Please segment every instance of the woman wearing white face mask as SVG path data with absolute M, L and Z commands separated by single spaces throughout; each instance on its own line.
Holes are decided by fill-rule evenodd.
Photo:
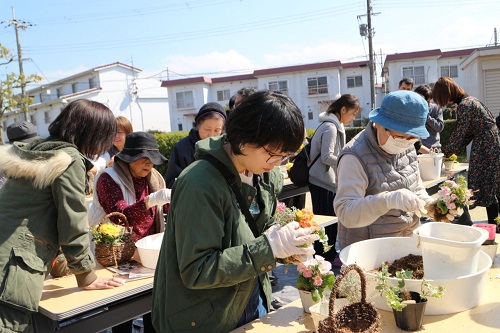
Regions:
M 417 157 L 414 144 L 419 138 L 426 138 L 428 134 L 425 125 L 428 112 L 428 104 L 419 94 L 409 91 L 397 91 L 387 95 L 382 102 L 381 107 L 373 110 L 369 115 L 370 121 L 367 127 L 346 145 L 338 158 L 337 194 L 334 203 L 335 211 L 339 219 L 338 234 L 339 245 L 341 249 L 355 242 L 375 238 L 397 236 L 409 236 L 420 224 L 419 215 L 432 214 L 426 210 L 435 200 L 427 194 L 420 178 Z

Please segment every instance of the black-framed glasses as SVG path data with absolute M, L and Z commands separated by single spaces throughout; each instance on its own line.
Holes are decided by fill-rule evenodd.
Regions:
M 280 155 L 274 154 L 269 151 L 263 146 L 262 147 L 267 153 L 270 156 L 266 162 L 266 163 L 271 164 L 277 163 L 278 162 L 282 162 L 288 159 L 292 156 L 292 154 L 284 155 Z

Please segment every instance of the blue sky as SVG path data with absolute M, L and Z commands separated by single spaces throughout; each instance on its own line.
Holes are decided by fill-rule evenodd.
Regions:
M 205 75 L 214 77 L 245 73 L 256 69 L 337 60 L 347 62 L 367 59 L 369 41 L 359 35 L 359 23 L 366 23 L 366 10 L 366 0 L 183 0 L 93 0 L 79 1 L 57 0 L 5 0 L 0 3 L 0 19 L 3 23 L 0 32 L 0 43 L 16 53 L 15 29 L 7 24 L 12 18 L 12 6 L 17 20 L 27 22 L 30 26 L 20 33 L 24 62 L 24 71 L 28 74 L 37 73 L 49 82 L 98 66 L 118 61 L 141 68 L 144 75 L 156 76 L 160 79 Z M 440 48 L 444 51 L 463 48 L 480 47 L 493 43 L 494 27 L 500 29 L 500 0 L 423 0 L 419 1 L 373 0 L 373 12 L 372 25 L 375 31 L 373 43 L 378 63 L 387 54 Z M 16 62 L 0 68 L 0 79 L 7 73 L 19 70 Z

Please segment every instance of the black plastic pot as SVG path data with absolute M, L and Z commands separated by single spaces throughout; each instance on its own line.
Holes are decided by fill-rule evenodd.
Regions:
M 416 304 L 408 304 L 404 307 L 402 311 L 393 310 L 393 312 L 397 327 L 403 330 L 410 331 L 415 331 L 420 330 L 423 324 L 423 319 L 427 300 L 421 300 L 419 293 L 415 292 L 410 292 L 412 299 L 416 301 Z

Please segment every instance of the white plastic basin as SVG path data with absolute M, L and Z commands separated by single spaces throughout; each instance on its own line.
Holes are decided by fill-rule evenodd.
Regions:
M 355 243 L 343 249 L 340 253 L 341 262 L 347 265 L 355 263 L 365 270 L 367 285 L 367 297 L 377 308 L 388 311 L 392 311 L 387 305 L 386 301 L 375 288 L 376 284 L 376 274 L 368 272 L 380 267 L 383 261 L 393 261 L 409 254 L 422 255 L 421 249 L 417 247 L 418 241 L 416 236 L 411 237 L 392 237 L 367 240 Z M 488 271 L 492 263 L 491 259 L 485 252 L 479 251 L 477 268 L 475 273 L 467 275 L 454 279 L 439 279 L 435 280 L 427 279 L 434 285 L 443 286 L 446 290 L 442 299 L 429 298 L 425 311 L 425 315 L 437 315 L 461 312 L 474 307 L 478 304 L 485 290 L 488 279 Z M 421 280 L 406 280 L 409 291 L 421 291 Z M 397 283 L 397 278 L 389 278 L 393 284 Z
M 164 234 L 163 232 L 159 233 L 145 237 L 136 242 L 135 244 L 138 251 L 141 263 L 145 267 L 155 269 L 158 259 L 159 254 Z
M 422 251 L 424 269 L 426 278 L 431 279 L 451 279 L 462 276 L 472 274 L 476 272 L 479 258 L 479 253 L 481 245 L 488 237 L 488 232 L 483 229 L 455 224 L 438 222 L 427 222 L 412 232 L 418 237 Z

